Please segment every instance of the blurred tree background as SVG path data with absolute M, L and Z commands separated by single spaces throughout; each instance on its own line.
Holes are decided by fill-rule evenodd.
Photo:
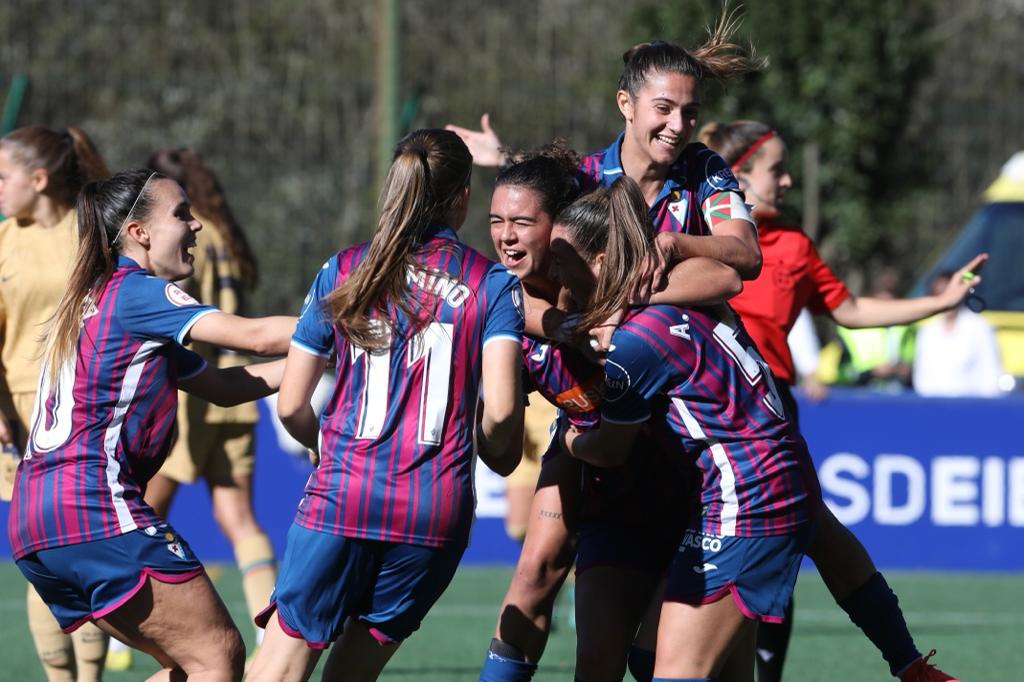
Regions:
M 189 145 L 202 152 L 219 175 L 260 259 L 262 282 L 250 306 L 251 312 L 294 311 L 318 265 L 335 249 L 368 236 L 374 223 L 378 121 L 376 72 L 378 19 L 386 0 L 374 3 L 337 0 L 158 0 L 151 2 L 64 0 L 8 0 L 0 6 L 0 89 L 18 72 L 31 79 L 17 125 L 83 126 L 115 169 L 138 165 L 157 147 Z M 840 273 L 856 285 L 885 263 L 911 277 L 963 222 L 1006 157 L 1024 146 L 1024 61 L 1021 57 L 1024 0 L 762 0 L 746 3 L 743 33 L 772 64 L 764 74 L 706 92 L 702 119 L 762 118 L 778 128 L 789 142 L 797 188 L 786 199 Z M 665 1 L 555 0 L 515 3 L 474 0 L 398 1 L 399 130 L 456 122 L 474 127 L 485 110 L 506 144 L 523 148 L 563 135 L 580 151 L 606 145 L 621 125 L 613 98 L 624 49 L 656 36 L 696 46 L 722 6 L 715 0 Z M 493 172 L 479 169 L 474 178 L 474 204 L 463 238 L 489 253 L 486 212 Z

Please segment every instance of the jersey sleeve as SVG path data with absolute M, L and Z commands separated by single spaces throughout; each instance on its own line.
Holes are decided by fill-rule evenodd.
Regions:
M 698 174 L 697 197 L 705 221 L 712 231 L 719 224 L 725 221 L 739 219 L 753 223 L 749 207 L 745 202 L 737 180 L 726 162 L 720 156 L 703 145 L 699 145 L 699 149 L 695 154 L 695 170 Z
M 626 330 L 618 329 L 613 336 L 613 349 L 608 353 L 605 363 L 605 378 L 602 390 L 601 419 L 611 423 L 628 424 L 637 423 L 647 420 L 651 414 L 651 400 L 662 387 L 666 378 L 664 362 L 645 340 Z
M 315 277 L 304 300 L 295 331 L 291 341 L 293 345 L 311 354 L 323 357 L 330 357 L 334 339 L 334 326 L 323 306 L 323 300 L 336 288 L 338 272 L 338 260 L 336 256 L 325 263 Z
M 521 343 L 524 327 L 522 292 L 518 278 L 502 266 L 496 265 L 488 272 L 485 283 L 487 307 L 485 317 L 482 344 L 486 345 L 490 341 L 498 339 L 506 339 Z
M 140 339 L 172 341 L 179 344 L 183 343 L 194 324 L 202 317 L 219 311 L 216 307 L 202 304 L 173 283 L 157 277 L 140 273 L 126 277 L 121 286 L 117 303 L 120 320 L 130 334 Z
M 812 243 L 808 238 L 807 273 L 809 278 L 813 284 L 813 290 L 807 305 L 814 314 L 826 314 L 838 307 L 850 294 L 846 286 L 820 257 Z
M 191 378 L 203 371 L 207 365 L 206 361 L 198 354 L 184 347 L 179 344 L 175 344 L 174 350 L 176 359 L 177 373 L 177 378 L 179 381 Z

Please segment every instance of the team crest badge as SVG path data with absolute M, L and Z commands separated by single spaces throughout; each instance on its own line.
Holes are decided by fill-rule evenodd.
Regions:
M 168 300 L 175 306 L 182 307 L 192 305 L 197 305 L 198 301 L 178 287 L 172 283 L 168 283 L 165 288 L 165 294 Z
M 685 217 L 687 209 L 687 196 L 674 190 L 672 198 L 673 200 L 668 203 L 668 209 L 671 215 L 681 224 L 685 224 Z
M 179 542 L 172 542 L 167 545 L 168 550 L 173 554 L 184 560 L 186 559 L 186 555 L 183 548 Z

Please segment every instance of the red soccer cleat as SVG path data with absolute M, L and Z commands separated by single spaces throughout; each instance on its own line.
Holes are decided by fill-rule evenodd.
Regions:
M 930 658 L 936 654 L 936 650 L 932 649 L 927 655 L 918 659 L 913 663 L 901 674 L 900 678 L 901 682 L 960 682 L 960 680 L 940 670 L 928 662 Z

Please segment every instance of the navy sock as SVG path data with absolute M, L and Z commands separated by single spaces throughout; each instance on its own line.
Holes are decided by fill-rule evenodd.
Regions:
M 652 682 L 655 662 L 655 653 L 635 646 L 630 649 L 627 661 L 629 672 L 637 682 Z
M 514 646 L 493 638 L 477 682 L 530 682 L 537 668 L 536 664 L 527 662 L 524 655 Z
M 913 641 L 898 603 L 898 599 L 889 586 L 881 573 L 876 572 L 868 581 L 844 599 L 838 602 L 840 607 L 848 614 L 852 622 L 858 626 L 881 653 L 894 676 L 922 655 Z

